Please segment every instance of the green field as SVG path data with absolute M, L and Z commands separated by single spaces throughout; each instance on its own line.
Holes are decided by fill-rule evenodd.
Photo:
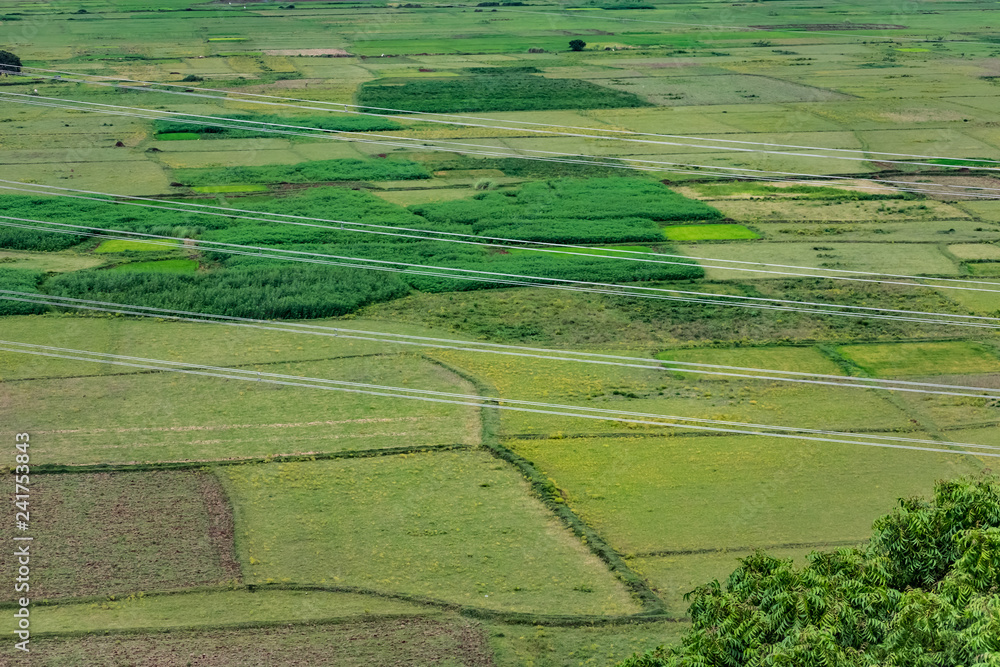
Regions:
M 759 234 L 742 225 L 722 224 L 715 225 L 682 225 L 665 227 L 663 231 L 667 239 L 674 241 L 730 240 L 743 239 L 754 239 L 759 238 Z
M 239 554 L 250 583 L 289 582 L 361 586 L 383 591 L 394 591 L 487 608 L 552 613 L 622 614 L 638 610 L 625 591 L 583 545 L 524 493 L 524 482 L 493 459 L 482 453 L 444 453 L 336 462 L 294 463 L 228 468 L 227 484 L 236 506 Z
M 161 252 L 172 247 L 176 247 L 178 244 L 167 241 L 146 242 L 142 241 L 135 241 L 116 239 L 104 241 L 93 251 L 97 253 L 142 252 Z
M 839 351 L 870 374 L 880 377 L 893 376 L 986 373 L 1000 369 L 1000 361 L 992 348 L 960 342 L 912 343 L 892 346 L 884 345 L 842 346 Z
M 55 348 L 42 357 L 0 349 L 0 410 L 8 444 L 16 432 L 30 433 L 32 664 L 614 667 L 632 653 L 675 641 L 691 626 L 684 593 L 727 574 L 757 547 L 800 564 L 808 552 L 859 544 L 871 535 L 872 521 L 938 481 L 993 468 L 991 453 L 937 452 L 739 433 L 743 424 L 862 433 L 884 445 L 897 438 L 1000 447 L 998 407 L 1000 279 L 1000 130 L 995 3 L 948 0 L 896 3 L 688 0 L 561 4 L 300 2 L 240 4 L 121 0 L 0 0 L 1 47 L 20 58 L 25 76 L 0 76 L 0 293 L 0 339 Z M 506 408 L 512 400 L 696 420 L 713 431 Z M 74 359 L 65 349 L 232 369 L 217 377 Z M 223 324 L 125 316 L 96 301 L 256 320 Z M 862 377 L 941 385 L 908 392 L 842 385 Z M 88 311 L 49 306 L 38 294 L 86 301 Z M 388 395 L 379 386 L 431 392 L 414 401 Z M 980 317 L 953 327 L 934 314 Z M 826 305 L 851 306 L 853 318 L 831 314 Z M 472 351 L 468 343 L 529 347 Z

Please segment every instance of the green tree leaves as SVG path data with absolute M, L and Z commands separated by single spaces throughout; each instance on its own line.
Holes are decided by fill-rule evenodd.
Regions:
M 872 540 L 866 548 L 811 553 L 808 565 L 799 571 L 790 560 L 779 560 L 760 552 L 745 558 L 723 585 L 714 580 L 689 594 L 692 629 L 679 647 L 661 647 L 622 662 L 619 667 L 775 667 L 870 667 L 892 665 L 912 667 L 971 666 L 1000 666 L 1000 498 L 995 479 L 961 479 L 937 484 L 933 500 L 901 499 L 899 508 L 874 522 Z

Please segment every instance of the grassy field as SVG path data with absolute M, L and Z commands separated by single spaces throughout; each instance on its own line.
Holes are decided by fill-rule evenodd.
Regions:
M 59 604 L 47 607 L 39 614 L 38 632 L 54 635 L 74 631 L 81 631 L 99 634 L 106 631 L 163 630 L 234 624 L 272 624 L 291 621 L 303 622 L 346 619 L 357 620 L 379 615 L 388 616 L 415 616 L 433 614 L 434 610 L 426 606 L 382 597 L 341 592 L 279 590 L 219 590 L 158 596 L 134 595 L 96 602 Z
M 631 557 L 677 550 L 771 548 L 791 543 L 819 543 L 866 538 L 871 521 L 898 498 L 916 494 L 939 478 L 971 473 L 984 467 L 976 458 L 897 451 L 851 445 L 806 443 L 752 436 L 578 438 L 557 440 L 520 440 L 510 443 L 516 451 L 533 461 L 568 494 L 570 503 L 618 549 Z
M 724 224 L 714 225 L 687 225 L 669 226 L 664 228 L 664 234 L 669 240 L 676 241 L 728 240 L 747 239 L 754 239 L 759 238 L 759 234 L 742 225 Z
M 551 613 L 629 613 L 638 609 L 602 564 L 525 493 L 524 482 L 485 453 L 432 453 L 384 458 L 236 467 L 226 469 L 227 485 L 237 509 L 237 541 L 248 582 L 290 582 L 362 586 L 383 591 L 395 591 L 488 608 Z
M 930 342 L 890 345 L 841 346 L 838 351 L 873 376 L 884 377 L 915 375 L 967 374 L 995 372 L 1000 370 L 1000 362 L 994 349 L 961 342 Z
M 239 4 L 122 0 L 0 0 L 4 45 L 31 67 L 104 77 L 99 85 L 31 76 L 2 78 L 0 114 L 0 180 L 82 190 L 74 200 L 4 189 L 0 230 L 0 289 L 361 329 L 617 354 L 634 359 L 997 387 L 1000 364 L 994 330 L 470 282 L 425 275 L 228 255 L 183 246 L 182 238 L 358 258 L 692 292 L 994 317 L 1000 308 L 993 292 L 911 287 L 606 259 L 612 249 L 827 269 L 990 280 L 1000 276 L 1000 206 L 953 187 L 996 188 L 1000 147 L 996 32 L 982 2 L 923 0 L 918 7 L 856 3 L 662 1 L 637 11 L 615 3 L 460 6 L 316 2 Z M 9 428 L 32 433 L 32 466 L 141 462 L 143 471 L 34 472 L 38 591 L 32 617 L 39 664 L 246 664 L 612 666 L 630 654 L 676 639 L 685 628 L 683 592 L 728 572 L 753 547 L 799 559 L 811 549 L 856 542 L 898 497 L 927 492 L 933 481 L 986 468 L 976 457 L 662 428 L 342 393 L 0 352 L 0 409 Z M 668 415 L 1000 445 L 996 402 L 983 398 L 866 390 L 493 355 L 232 326 L 66 314 L 32 303 L 0 301 L 4 340 L 274 373 Z M 570 253 L 491 248 L 343 231 L 332 220 L 586 247 Z M 95 201 L 101 192 L 312 218 L 297 226 Z M 52 234 L 10 226 L 40 220 L 168 236 L 166 245 Z M 652 609 L 628 593 L 629 567 L 661 598 L 667 620 L 604 626 L 591 617 Z M 214 470 L 147 470 L 165 462 L 209 463 Z M 111 83 L 123 79 L 170 83 L 174 93 Z M 523 611 L 522 623 L 468 617 Z M 444 600 L 450 607 L 404 600 L 408 594 Z M 594 531 L 585 543 L 565 526 Z

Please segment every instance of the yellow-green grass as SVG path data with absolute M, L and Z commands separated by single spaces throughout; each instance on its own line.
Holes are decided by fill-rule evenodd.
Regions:
M 206 41 L 213 42 L 237 42 L 246 41 L 250 38 L 244 37 L 209 37 Z
M 202 193 L 228 193 L 251 192 L 256 192 L 267 191 L 268 187 L 264 185 L 237 184 L 235 185 L 202 186 L 192 188 L 195 192 Z
M 479 423 L 476 408 L 290 386 L 168 373 L 147 373 L 134 369 L 84 362 L 66 362 L 64 377 L 15 382 L 6 408 L 24 430 L 40 435 L 32 459 L 37 463 L 83 463 L 149 461 L 207 460 L 418 445 L 473 444 L 479 441 Z M 473 390 L 466 382 L 421 358 L 395 356 L 372 356 L 322 361 L 243 366 L 265 372 L 467 393 Z M 93 377 L 92 373 L 125 373 Z
M 839 366 L 814 347 L 769 346 L 767 347 L 746 347 L 719 349 L 715 348 L 706 348 L 671 350 L 658 353 L 656 358 L 668 361 L 678 361 L 705 364 L 825 374 L 844 374 Z
M 853 345 L 842 346 L 837 349 L 840 353 L 872 375 L 882 377 L 918 375 L 966 374 L 995 372 L 1000 371 L 1000 361 L 992 349 L 973 343 L 952 341 L 948 342 L 925 342 Z
M 965 265 L 968 270 L 975 276 L 982 276 L 995 277 L 1000 276 L 1000 262 L 986 262 L 984 263 L 973 263 Z
M 877 221 L 966 219 L 968 215 L 957 207 L 937 201 L 883 201 L 873 200 L 848 202 L 783 200 L 767 201 L 722 199 L 710 201 L 711 205 L 729 217 L 740 221 L 759 222 L 788 220 L 795 221 Z
M 140 591 L 177 589 L 221 584 L 239 577 L 231 536 L 232 517 L 218 480 L 209 473 L 170 471 L 31 475 L 31 527 L 45 537 L 32 544 L 33 579 L 30 588 L 36 599 L 90 596 L 125 595 Z M 15 559 L 5 559 L 3 568 L 12 579 L 16 565 Z M 9 542 L 15 532 L 11 524 L 0 531 Z
M 179 242 L 165 240 L 154 242 L 137 241 L 117 239 L 111 239 L 103 242 L 93 251 L 96 253 L 113 253 L 130 251 L 134 252 L 157 251 L 161 252 L 180 245 Z
M 939 250 L 937 245 L 928 244 L 860 243 L 836 243 L 826 238 L 808 243 L 797 242 L 777 243 L 749 243 L 737 242 L 707 246 L 678 246 L 682 253 L 707 259 L 698 260 L 700 264 L 710 266 L 705 269 L 707 279 L 720 280 L 751 277 L 758 278 L 781 278 L 785 276 L 720 268 L 718 263 L 713 264 L 711 260 L 753 261 L 791 266 L 917 275 L 951 275 L 959 273 L 956 264 Z M 766 270 L 783 270 L 770 267 L 761 267 Z M 744 269 L 753 267 L 737 264 Z
M 947 298 L 969 309 L 971 313 L 982 315 L 993 315 L 1000 311 L 1000 301 L 995 293 L 967 290 L 943 289 L 939 291 Z M 991 274 L 987 272 L 983 275 L 991 276 L 1000 275 L 1000 263 L 991 263 L 989 264 L 977 264 L 973 266 L 991 266 L 998 271 Z
M 227 487 L 236 511 L 238 550 L 247 582 L 291 582 L 363 586 L 383 591 L 420 595 L 473 606 L 543 613 L 627 613 L 639 610 L 623 587 L 594 556 L 531 495 L 524 480 L 508 466 L 480 451 L 427 453 L 378 458 L 239 466 L 226 468 Z
M 663 228 L 664 235 L 669 239 L 675 241 L 729 240 L 748 239 L 759 239 L 759 234 L 743 225 L 733 224 L 706 224 L 704 225 L 672 225 Z
M 458 352 L 434 352 L 435 357 L 464 370 L 495 389 L 500 396 L 601 409 L 778 425 L 845 430 L 858 429 L 898 429 L 910 426 L 909 417 L 886 399 L 886 395 L 862 389 L 785 383 L 741 378 L 729 378 L 651 370 L 608 367 L 537 359 L 531 360 Z M 547 435 L 600 434 L 628 432 L 684 432 L 672 428 L 566 416 L 504 411 L 500 414 L 502 432 L 510 437 L 519 434 Z M 807 354 L 817 370 L 832 370 L 829 363 Z
M 478 192 L 472 188 L 463 187 L 461 188 L 439 188 L 417 189 L 385 190 L 371 190 L 370 193 L 392 203 L 402 206 L 407 206 L 440 201 L 446 201 L 470 198 Z
M 1000 246 L 993 244 L 987 244 L 979 243 L 977 244 L 955 244 L 948 246 L 948 251 L 961 260 L 1000 260 Z
M 524 667 L 529 665 L 559 667 L 597 666 L 611 667 L 635 653 L 642 653 L 663 644 L 677 643 L 690 626 L 682 622 L 659 622 L 621 625 L 568 627 L 508 626 L 490 623 L 484 626 L 491 631 L 490 643 L 495 652 L 494 659 L 497 667 Z
M 293 331 L 278 331 L 204 324 L 139 319 L 54 316 L 16 316 L 3 318 L 5 338 L 22 342 L 219 366 L 262 367 L 283 362 L 329 360 L 333 364 L 337 358 L 399 353 L 413 348 L 333 336 L 306 335 Z M 79 374 L 82 369 L 88 374 L 101 375 L 120 372 L 124 368 L 57 359 L 15 354 L 0 355 L 0 380 L 32 378 L 54 378 Z M 347 320 L 312 320 L 309 324 L 317 326 L 344 327 L 354 330 L 422 335 L 439 335 L 443 332 L 419 326 L 351 319 Z M 380 365 L 376 363 L 370 367 L 376 372 Z
M 434 612 L 425 606 L 374 596 L 346 593 L 263 590 L 251 593 L 241 590 L 223 591 L 185 593 L 162 596 L 131 596 L 102 602 L 41 607 L 32 610 L 33 629 L 40 633 L 61 633 L 74 631 L 97 632 L 105 630 L 127 630 L 145 628 L 158 630 L 199 625 L 222 625 L 230 623 L 302 622 L 343 618 L 364 618 L 380 614 L 402 614 L 416 616 Z
M 1 250 L 0 255 L 0 268 L 32 269 L 50 272 L 66 272 L 94 268 L 103 264 L 105 259 L 79 253 L 72 250 L 55 252 L 38 252 L 14 250 Z
M 942 440 L 961 443 L 965 442 L 960 433 L 956 433 L 953 429 L 987 426 L 997 423 L 997 410 L 993 400 L 985 398 L 954 396 L 933 397 L 925 394 L 907 393 L 899 396 L 898 401 L 920 424 L 935 428 L 937 436 Z M 997 388 L 995 376 L 987 375 L 945 375 L 932 378 L 944 384 L 970 385 Z
M 675 554 L 639 557 L 627 559 L 628 566 L 646 579 L 654 590 L 665 602 L 667 612 L 675 616 L 686 616 L 689 603 L 683 599 L 685 594 L 714 580 L 724 582 L 739 564 L 738 560 L 752 553 L 748 551 L 732 550 L 719 552 Z M 804 564 L 804 556 L 813 550 L 823 550 L 826 547 L 765 548 L 766 552 L 774 557 L 795 559 L 798 565 Z
M 1000 221 L 1000 202 L 992 201 L 965 201 L 961 203 L 961 207 L 972 212 L 983 219 L 996 223 Z
M 172 273 L 188 274 L 197 272 L 199 265 L 198 260 L 188 259 L 170 259 L 166 260 L 139 262 L 134 262 L 118 265 L 108 270 L 116 272 L 139 272 Z
M 203 667 L 229 666 L 262 667 L 288 661 L 290 655 L 300 664 L 323 665 L 346 665 L 429 664 L 454 666 L 476 664 L 489 655 L 486 640 L 476 622 L 453 615 L 436 618 L 362 618 L 353 621 L 264 628 L 218 629 L 118 636 L 92 636 L 41 640 L 35 648 L 43 657 L 44 665 L 111 667 L 125 663 L 143 667 L 189 661 Z
M 985 465 L 974 457 L 757 436 L 697 436 L 666 438 L 638 437 L 510 441 L 510 447 L 532 461 L 568 495 L 568 504 L 619 551 L 632 557 L 666 550 L 743 549 L 794 543 L 823 543 L 866 539 L 873 520 L 893 505 L 896 499 L 924 492 L 935 480 L 979 471 Z
M 944 242 L 975 242 L 979 244 L 1000 239 L 1000 228 L 989 226 L 974 220 L 923 221 L 871 222 L 849 222 L 805 223 L 801 222 L 779 223 L 759 223 L 758 228 L 773 241 L 790 241 L 811 240 L 820 245 L 825 241 L 860 241 L 873 242 L 900 241 L 938 244 Z

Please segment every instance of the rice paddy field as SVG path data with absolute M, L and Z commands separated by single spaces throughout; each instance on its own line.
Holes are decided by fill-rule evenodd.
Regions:
M 30 656 L 6 643 L 0 664 L 607 666 L 681 637 L 690 625 L 685 593 L 728 574 L 758 548 L 800 564 L 811 551 L 862 544 L 876 518 L 939 481 L 995 470 L 1000 411 L 1000 204 L 1000 12 L 987 0 L 924 0 L 920 3 L 676 2 L 291 2 L 0 0 L 0 51 L 18 56 L 22 71 L 0 75 L 0 412 L 4 442 L 30 435 L 30 529 L 0 521 L 0 540 L 31 535 Z M 13 636 L 14 587 L 3 597 L 4 636 Z

